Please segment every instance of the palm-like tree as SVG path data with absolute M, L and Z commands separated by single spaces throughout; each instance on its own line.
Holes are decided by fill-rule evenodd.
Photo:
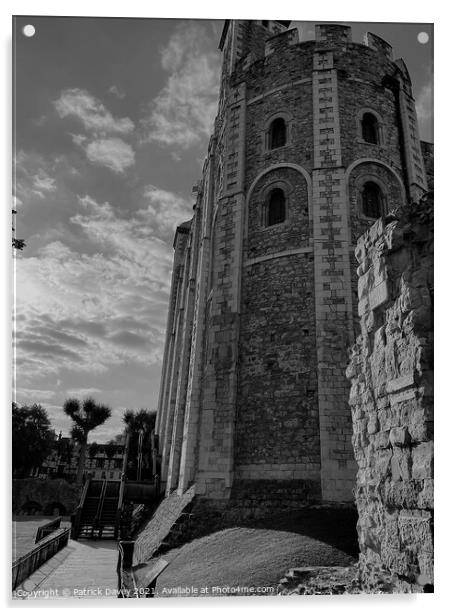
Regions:
M 94 429 L 104 423 L 111 415 L 111 410 L 108 406 L 97 404 L 93 398 L 87 398 L 81 403 L 78 399 L 70 398 L 64 402 L 63 409 L 65 414 L 69 416 L 73 422 L 71 436 L 80 444 L 80 453 L 77 471 L 77 484 L 81 485 L 83 479 L 83 475 L 85 464 L 88 434 Z
M 137 470 L 136 474 L 138 479 L 143 465 L 145 471 L 151 472 L 152 468 L 152 462 L 150 458 L 151 444 L 151 440 L 155 425 L 156 417 L 156 411 L 151 411 L 142 409 L 137 412 L 130 410 L 126 410 L 123 416 L 123 420 L 130 435 L 129 454 L 129 459 L 137 462 Z

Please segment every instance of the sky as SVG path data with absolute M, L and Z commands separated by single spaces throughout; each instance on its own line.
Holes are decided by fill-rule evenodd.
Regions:
M 61 410 L 65 398 L 90 396 L 113 409 L 112 418 L 91 434 L 91 440 L 106 441 L 122 430 L 121 417 L 125 409 L 157 408 L 173 253 L 172 243 L 176 225 L 191 218 L 194 198 L 190 190 L 199 178 L 217 106 L 220 63 L 218 45 L 223 23 L 219 20 L 17 17 L 14 24 L 14 182 L 17 237 L 26 239 L 26 248 L 15 257 L 15 368 L 15 398 L 19 404 L 41 403 L 47 410 L 55 429 L 67 435 L 71 423 Z M 432 102 L 432 27 L 427 24 L 352 24 L 354 41 L 359 42 L 368 29 L 393 44 L 395 57 L 403 57 L 410 71 L 417 105 L 421 139 L 433 141 Z M 314 38 L 314 23 L 295 22 L 303 41 Z M 21 30 L 26 23 L 35 25 L 34 37 L 26 37 Z M 430 39 L 422 45 L 417 39 L 419 32 L 426 32 Z

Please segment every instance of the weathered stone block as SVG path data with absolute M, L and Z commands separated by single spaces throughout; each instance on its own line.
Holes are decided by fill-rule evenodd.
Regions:
M 425 511 L 411 510 L 413 511 L 401 511 L 398 520 L 401 542 L 404 549 L 417 553 L 422 552 L 433 553 L 432 520 L 432 513 Z
M 433 583 L 433 551 L 432 528 L 433 494 L 433 427 L 431 373 L 432 369 L 431 332 L 432 327 L 430 293 L 425 280 L 432 280 L 422 272 L 432 265 L 431 252 L 426 262 L 419 253 L 421 243 L 415 244 L 411 210 L 409 219 L 391 221 L 385 230 L 383 224 L 375 224 L 360 240 L 357 252 L 361 264 L 357 274 L 363 278 L 358 285 L 360 301 L 358 308 L 362 335 L 352 354 L 353 368 L 349 375 L 354 393 L 353 423 L 355 456 L 359 464 L 355 494 L 359 517 L 358 530 L 361 551 L 359 568 L 362 585 L 370 590 L 388 592 L 423 592 L 426 585 Z M 432 226 L 429 218 L 429 226 L 422 223 L 422 237 L 431 236 Z M 423 311 L 419 318 L 414 314 L 418 310 Z
M 434 450 L 432 440 L 415 446 L 412 450 L 412 462 L 413 460 L 412 473 L 413 479 L 429 479 L 433 478 L 433 456 Z
M 402 427 L 398 428 L 392 428 L 390 432 L 389 438 L 390 442 L 393 446 L 403 447 L 407 447 L 410 443 L 410 435 L 408 431 L 407 427 Z
M 392 477 L 393 481 L 408 481 L 411 477 L 411 456 L 409 451 L 405 449 L 394 448 L 392 457 L 391 462 L 391 467 Z
M 388 393 L 392 393 L 409 387 L 414 385 L 414 377 L 412 373 L 410 374 L 406 374 L 394 379 L 388 381 L 387 385 L 387 389 Z

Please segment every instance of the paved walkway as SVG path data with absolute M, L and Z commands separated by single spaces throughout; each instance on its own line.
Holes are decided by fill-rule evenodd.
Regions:
M 89 540 L 76 541 L 70 540 L 68 545 L 37 570 L 14 591 L 13 596 L 17 599 L 35 599 L 88 598 L 115 598 L 117 589 L 117 576 L 116 569 L 118 554 L 116 541 L 103 540 L 99 541 Z
M 53 519 L 52 516 L 42 517 L 44 516 L 14 516 L 12 523 L 12 560 L 14 560 L 21 555 L 25 554 L 33 548 L 35 543 L 35 537 L 38 527 L 47 523 Z

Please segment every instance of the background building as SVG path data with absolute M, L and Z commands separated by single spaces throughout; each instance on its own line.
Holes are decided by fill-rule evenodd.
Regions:
M 79 444 L 69 437 L 63 437 L 60 433 L 54 444 L 53 450 L 39 468 L 33 470 L 32 475 L 38 478 L 63 478 L 73 482 L 76 478 L 79 458 Z M 123 467 L 125 435 L 122 443 L 114 444 L 92 444 L 88 446 L 85 464 L 85 474 L 90 474 L 93 479 L 99 479 L 120 480 Z

